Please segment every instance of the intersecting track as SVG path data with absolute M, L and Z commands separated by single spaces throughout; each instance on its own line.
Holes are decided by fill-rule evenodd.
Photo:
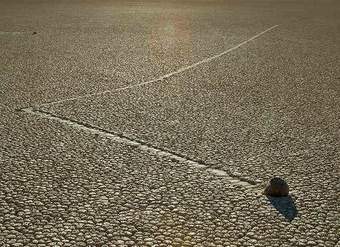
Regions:
M 192 167 L 203 170 L 222 177 L 232 184 L 241 186 L 247 189 L 253 189 L 257 187 L 259 181 L 253 181 L 247 178 L 222 170 L 209 168 L 209 165 L 201 161 L 194 160 L 187 156 L 170 150 L 158 147 L 139 139 L 131 138 L 128 136 L 108 130 L 89 124 L 54 115 L 54 114 L 40 110 L 39 107 L 49 105 L 56 104 L 68 101 L 74 101 L 79 99 L 93 96 L 97 96 L 113 92 L 122 91 L 157 82 L 161 82 L 165 79 L 185 71 L 216 59 L 229 53 L 252 41 L 279 26 L 275 25 L 257 34 L 245 41 L 223 52 L 208 58 L 202 60 L 189 66 L 183 67 L 171 73 L 161 76 L 160 78 L 140 83 L 120 88 L 97 93 L 83 95 L 71 98 L 46 103 L 33 107 L 18 109 L 21 111 L 51 120 L 56 121 L 74 128 L 88 132 L 97 135 L 112 139 L 116 142 L 134 146 L 145 152 L 155 155 L 169 158 L 175 161 L 182 162 Z
M 65 99 L 56 101 L 47 102 L 42 104 L 36 107 L 57 104 L 69 101 L 72 101 L 93 96 L 97 96 L 110 93 L 115 92 L 121 91 L 154 83 L 163 81 L 163 80 L 185 71 L 196 67 L 202 64 L 207 63 L 225 55 L 231 52 L 252 41 L 270 31 L 278 27 L 280 25 L 275 25 L 261 32 L 231 48 L 213 56 L 204 59 L 188 66 L 183 67 L 175 71 L 165 75 L 163 75 L 159 78 L 148 81 L 135 84 L 112 90 L 109 90 L 97 93 L 87 94 L 75 97 Z

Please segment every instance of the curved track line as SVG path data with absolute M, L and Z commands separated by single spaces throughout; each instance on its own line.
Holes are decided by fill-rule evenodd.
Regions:
M 102 92 L 82 95 L 80 96 L 69 98 L 61 100 L 44 103 L 36 107 L 50 105 L 71 101 L 77 100 L 83 98 L 87 98 L 87 97 L 103 95 L 108 93 L 121 91 L 153 83 L 163 81 L 163 80 L 185 71 L 196 67 L 202 64 L 207 63 L 218 58 L 227 54 L 237 49 L 255 39 L 274 29 L 280 25 L 275 25 L 257 34 L 235 46 L 218 54 L 204 59 L 188 66 L 183 67 L 175 71 L 168 74 L 166 74 L 156 79 L 127 86 L 124 87 L 111 90 L 107 90 Z

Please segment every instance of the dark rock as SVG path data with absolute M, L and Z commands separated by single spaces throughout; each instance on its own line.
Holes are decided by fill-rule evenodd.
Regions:
M 37 34 L 38 33 L 34 31 L 32 34 L 33 35 Z
M 278 177 L 275 177 L 271 179 L 269 183 L 266 187 L 264 191 L 264 194 L 268 196 L 277 197 L 281 197 L 288 196 L 289 192 L 289 187 L 287 183 L 282 179 Z

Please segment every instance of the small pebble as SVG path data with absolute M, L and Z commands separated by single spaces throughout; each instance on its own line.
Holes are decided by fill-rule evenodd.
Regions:
M 266 187 L 264 193 L 265 195 L 275 197 L 281 197 L 288 196 L 289 192 L 289 187 L 287 183 L 282 179 L 278 177 L 273 177 L 275 178 L 272 178 Z

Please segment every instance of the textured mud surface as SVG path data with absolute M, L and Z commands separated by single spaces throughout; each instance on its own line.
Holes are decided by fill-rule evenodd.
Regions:
M 24 1 L 0 1 L 0 246 L 329 246 L 339 246 L 340 103 L 339 3 L 335 1 L 174 1 L 131 2 L 120 1 Z M 216 59 L 153 83 L 124 90 L 118 89 L 155 79 L 228 50 L 274 25 L 278 27 Z M 263 186 L 272 176 L 279 176 L 288 181 L 290 197 L 275 198 L 262 195 Z

